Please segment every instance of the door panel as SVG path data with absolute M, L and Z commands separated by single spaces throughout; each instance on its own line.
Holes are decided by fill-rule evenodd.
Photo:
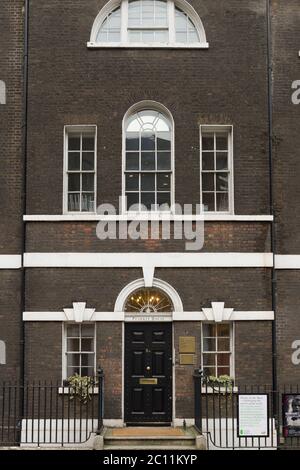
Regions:
M 125 378 L 124 382 L 125 386 L 124 396 L 125 402 L 125 421 L 132 424 L 153 423 L 157 422 L 168 423 L 172 421 L 172 323 L 129 323 L 125 325 Z

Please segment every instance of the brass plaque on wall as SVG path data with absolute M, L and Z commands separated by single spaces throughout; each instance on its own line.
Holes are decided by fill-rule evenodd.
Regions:
M 196 350 L 196 338 L 193 336 L 180 336 L 179 339 L 179 353 L 192 353 L 194 354 Z
M 158 379 L 156 378 L 140 378 L 139 380 L 139 384 L 142 385 L 148 385 L 146 384 L 156 385 L 158 383 Z
M 180 354 L 180 365 L 195 365 L 195 355 L 193 354 Z

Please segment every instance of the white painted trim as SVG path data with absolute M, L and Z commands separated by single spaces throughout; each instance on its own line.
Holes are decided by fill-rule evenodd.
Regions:
M 178 44 L 180 43 L 171 44 L 139 43 L 101 43 L 87 42 L 87 48 L 92 49 L 104 49 L 117 48 L 140 49 L 146 48 L 157 49 L 208 49 L 210 44 L 206 42 L 202 43 L 196 43 Z
M 270 215 L 242 215 L 220 214 L 187 215 L 179 215 L 163 213 L 148 212 L 150 213 L 132 214 L 130 213 L 121 215 L 81 214 L 46 215 L 24 215 L 22 219 L 26 222 L 74 222 L 78 221 L 80 222 L 87 221 L 85 222 L 98 221 L 116 221 L 149 220 L 147 221 L 156 220 L 179 221 L 202 221 L 213 222 L 217 221 L 224 222 L 272 222 L 275 218 Z
M 96 213 L 97 205 L 97 146 L 97 142 L 98 138 L 97 133 L 97 125 L 91 124 L 87 124 L 85 125 L 65 125 L 63 131 L 63 214 L 73 216 L 84 215 L 84 213 L 72 212 L 68 211 L 68 138 L 69 134 L 76 132 L 88 132 L 92 129 L 94 132 L 94 139 L 95 143 L 94 154 L 94 182 L 95 212 L 92 214 Z
M 22 267 L 22 256 L 20 255 L 0 255 L 0 269 L 18 269 Z
M 126 301 L 131 293 L 140 288 L 145 287 L 145 283 L 144 279 L 137 279 L 124 287 L 118 296 L 115 304 L 114 311 L 117 313 L 124 312 L 124 308 Z M 183 305 L 179 295 L 175 289 L 171 285 L 166 282 L 159 279 L 153 278 L 153 287 L 160 289 L 168 295 L 173 303 L 173 307 L 175 311 L 183 311 Z
M 185 13 L 186 13 L 193 23 L 197 31 L 199 38 L 199 42 L 190 44 L 176 43 L 174 34 L 171 37 L 169 33 L 168 42 L 159 44 L 151 43 L 132 43 L 127 41 L 127 29 L 128 31 L 127 23 L 128 11 L 127 0 L 109 0 L 100 11 L 96 17 L 93 24 L 89 41 L 86 46 L 90 48 L 123 47 L 133 48 L 137 47 L 148 48 L 146 47 L 155 48 L 208 48 L 209 46 L 206 37 L 204 26 L 200 17 L 194 8 L 185 0 L 174 0 L 173 3 Z M 107 15 L 120 6 L 121 6 L 121 42 L 117 43 L 97 43 L 97 37 L 100 28 Z M 174 15 L 171 22 L 175 23 L 175 17 Z M 169 10 L 168 18 L 170 23 L 170 8 Z M 120 5 L 125 2 L 125 8 Z
M 281 269 L 279 270 L 286 269 L 300 269 L 300 255 L 275 255 L 275 265 L 276 269 Z
M 183 268 L 226 267 L 246 268 L 255 267 L 273 267 L 273 257 L 272 253 L 241 253 L 237 252 L 231 253 L 172 253 L 48 253 L 24 253 L 24 267 L 34 267 L 89 268 L 116 268 L 125 267 L 127 268 L 151 266 L 158 267 Z
M 122 199 L 122 215 L 126 217 L 131 217 L 135 220 L 137 220 L 132 212 L 127 211 L 126 206 L 126 200 L 125 198 L 126 192 L 125 188 L 126 184 L 126 177 L 125 173 L 126 167 L 126 127 L 128 119 L 133 115 L 142 110 L 153 110 L 162 114 L 170 123 L 172 128 L 171 133 L 172 138 L 171 143 L 171 190 L 170 194 L 171 202 L 171 206 L 174 206 L 175 202 L 175 123 L 172 114 L 167 107 L 160 103 L 152 100 L 143 100 L 132 105 L 125 114 L 122 121 Z M 163 213 L 151 211 L 142 214 L 146 217 L 151 217 L 151 214 L 155 214 L 163 216 Z M 170 213 L 166 212 L 166 215 L 170 217 Z
M 23 312 L 23 321 L 65 322 L 69 321 L 66 315 L 63 311 L 59 312 L 52 311 L 28 312 Z M 230 317 L 230 321 L 270 321 L 274 320 L 274 311 L 233 311 Z M 174 311 L 170 316 L 165 319 L 168 321 L 208 321 L 206 316 L 203 311 L 197 311 L 193 312 L 187 311 Z M 124 312 L 120 311 L 116 311 L 112 312 L 95 312 L 90 321 L 93 322 L 126 322 L 126 316 Z

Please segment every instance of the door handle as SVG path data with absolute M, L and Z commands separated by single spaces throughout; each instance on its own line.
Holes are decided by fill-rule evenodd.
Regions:
M 147 371 L 150 371 L 151 369 L 150 365 L 149 367 L 148 365 L 146 368 Z

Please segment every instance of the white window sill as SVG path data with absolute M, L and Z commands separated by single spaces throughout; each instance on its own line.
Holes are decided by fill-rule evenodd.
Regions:
M 157 213 L 147 214 L 143 213 L 139 214 L 109 215 L 89 214 L 82 214 L 45 215 L 24 215 L 22 219 L 26 222 L 74 222 L 79 221 L 83 222 L 94 221 L 111 221 L 116 222 L 137 220 L 144 221 L 158 220 L 175 221 L 202 221 L 213 222 L 217 221 L 224 222 L 272 222 L 275 218 L 271 215 L 242 215 L 220 214 L 187 215 L 175 215 L 168 213 Z
M 86 46 L 90 49 L 95 49 L 118 48 L 129 48 L 127 49 L 137 48 L 144 49 L 142 48 L 159 49 L 209 49 L 209 43 L 203 43 L 179 44 L 181 43 L 168 44 L 160 43 L 162 44 L 140 43 L 101 43 L 88 42 Z
M 234 387 L 231 389 L 228 387 L 220 387 L 220 389 L 217 385 L 214 389 L 212 387 L 208 386 L 207 388 L 202 386 L 202 394 L 216 394 L 220 392 L 221 393 L 226 393 L 227 391 L 227 394 L 234 393 L 238 393 L 239 390 L 238 387 Z
M 71 387 L 59 387 L 58 392 L 59 394 L 63 395 L 67 395 L 72 394 L 71 391 Z M 95 388 L 91 388 L 89 392 L 90 394 L 95 395 L 99 393 L 99 391 L 98 387 L 93 387 Z

